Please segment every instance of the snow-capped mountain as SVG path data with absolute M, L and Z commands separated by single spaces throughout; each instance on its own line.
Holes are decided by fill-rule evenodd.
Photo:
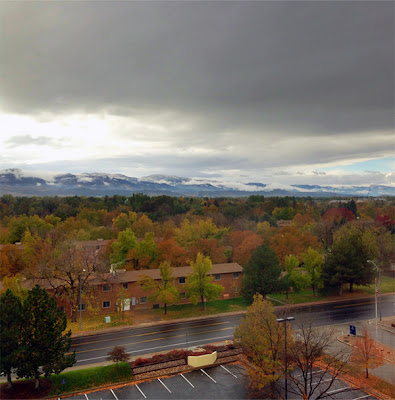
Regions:
M 0 170 L 0 195 L 9 193 L 17 195 L 37 196 L 68 195 L 102 196 L 115 194 L 124 195 L 130 195 L 134 193 L 144 193 L 150 195 L 197 196 L 247 196 L 253 194 L 262 194 L 266 196 L 349 196 L 395 196 L 395 188 L 391 186 L 380 185 L 360 186 L 331 186 L 309 185 L 278 185 L 255 182 L 247 183 L 237 182 L 231 183 L 205 179 L 160 175 L 152 175 L 140 178 L 129 177 L 121 174 L 93 173 L 85 173 L 75 174 L 69 173 L 61 174 L 39 173 L 14 169 Z

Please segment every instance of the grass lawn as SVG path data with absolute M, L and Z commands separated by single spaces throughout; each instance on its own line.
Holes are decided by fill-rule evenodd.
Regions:
M 53 375 L 48 378 L 52 382 L 51 395 L 56 395 L 68 392 L 72 392 L 89 388 L 92 388 L 114 383 L 121 382 L 134 379 L 131 370 L 129 363 L 124 362 L 117 364 L 112 364 L 107 366 L 84 369 L 61 373 L 58 375 Z M 62 383 L 64 379 L 64 384 Z
M 103 329 L 120 326 L 129 325 L 133 324 L 133 321 L 130 315 L 126 312 L 123 318 L 121 313 L 110 313 L 107 315 L 111 317 L 111 322 L 106 324 L 104 319 L 105 315 L 95 315 L 87 316 L 82 313 L 82 331 L 87 331 Z M 71 329 L 72 333 L 80 332 L 79 312 L 77 318 L 77 322 L 72 322 L 68 318 L 66 331 L 67 330 Z
M 395 278 L 390 277 L 386 276 L 382 276 L 381 279 L 381 293 L 390 293 L 395 291 Z M 367 286 L 356 286 L 353 288 L 357 291 L 362 291 L 366 293 L 367 294 L 374 295 L 375 291 L 375 285 L 374 283 Z
M 192 317 L 208 315 L 226 312 L 235 311 L 245 310 L 249 303 L 245 299 L 240 297 L 241 298 L 236 298 L 206 302 L 205 306 L 205 310 L 201 310 L 201 305 L 199 302 L 196 306 L 192 304 L 175 305 L 167 307 L 167 315 L 164 315 L 163 308 L 159 309 L 152 310 L 155 314 L 159 314 L 165 319 L 172 319 Z

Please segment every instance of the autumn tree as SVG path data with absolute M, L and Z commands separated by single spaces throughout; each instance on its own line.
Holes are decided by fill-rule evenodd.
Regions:
M 145 291 L 154 291 L 149 297 L 150 301 L 159 302 L 164 303 L 164 313 L 167 314 L 167 304 L 176 304 L 179 300 L 180 294 L 178 290 L 174 284 L 175 279 L 172 273 L 172 269 L 169 263 L 165 261 L 160 264 L 159 269 L 161 281 L 159 282 L 151 277 L 146 275 L 141 277 L 140 283 Z
M 12 387 L 11 373 L 18 365 L 18 355 L 20 343 L 20 338 L 17 334 L 21 331 L 22 319 L 22 303 L 20 298 L 14 295 L 10 289 L 7 289 L 6 292 L 1 295 L 0 300 L 0 374 L 7 376 L 8 388 Z
M 169 238 L 162 241 L 157 244 L 158 254 L 159 252 L 158 259 L 161 263 L 163 261 L 167 261 L 175 267 L 179 267 L 184 266 L 188 264 L 188 251 L 182 247 L 177 244 L 173 238 Z
M 67 324 L 66 316 L 64 312 L 59 310 L 56 300 L 48 295 L 47 291 L 36 285 L 28 294 L 28 296 L 23 305 L 22 314 L 22 322 L 20 333 L 20 345 L 18 353 L 19 360 L 17 370 L 18 377 L 31 378 L 36 379 L 35 388 L 39 388 L 39 379 L 42 374 L 48 376 L 54 373 L 58 374 L 66 368 L 72 366 L 75 362 L 75 353 L 68 355 L 64 355 L 69 351 L 71 343 L 71 331 L 63 333 L 66 328 Z
M 301 254 L 305 251 L 310 247 L 318 250 L 320 247 L 317 237 L 313 236 L 310 232 L 306 231 L 302 231 L 294 226 L 288 226 L 283 228 L 275 235 L 270 239 L 270 246 L 275 252 L 281 264 L 284 265 L 284 261 L 286 256 L 290 254 L 295 254 L 300 260 Z
M 366 378 L 369 378 L 369 369 L 373 369 L 383 364 L 384 360 L 383 355 L 377 347 L 375 342 L 371 336 L 366 326 L 364 326 L 362 332 L 362 337 L 357 338 L 356 342 L 352 349 L 351 361 L 358 365 L 362 365 L 365 369 L 366 373 Z
M 336 338 L 334 331 L 320 327 L 314 327 L 311 320 L 296 320 L 294 323 L 295 340 L 288 350 L 290 364 L 300 372 L 297 375 L 289 374 L 288 378 L 293 384 L 289 386 L 289 392 L 304 399 L 321 399 L 327 397 L 330 390 L 337 378 L 344 370 L 347 364 L 348 359 L 344 357 L 344 350 L 335 346 Z M 317 365 L 320 361 L 319 370 L 317 370 Z
M 117 367 L 119 362 L 126 362 L 130 359 L 130 355 L 126 353 L 125 348 L 124 346 L 115 346 L 112 351 L 108 352 L 107 355 L 107 360 L 110 361 L 115 362 Z
M 21 245 L 5 244 L 0 250 L 0 278 L 8 276 L 10 277 L 22 272 L 23 272 L 26 266 L 24 261 L 23 254 L 23 249 Z
M 123 263 L 126 261 L 128 252 L 132 249 L 136 249 L 138 246 L 137 238 L 131 229 L 127 228 L 126 230 L 120 232 L 116 241 L 112 243 L 111 248 L 112 248 L 111 261 L 113 263 Z
M 242 293 L 245 298 L 252 301 L 255 294 L 259 292 L 264 298 L 267 294 L 272 293 L 278 290 L 280 286 L 280 282 L 281 268 L 276 255 L 273 250 L 269 248 L 266 244 L 261 244 L 253 253 L 248 263 L 244 267 L 244 276 L 242 284 Z
M 213 283 L 213 276 L 209 276 L 208 274 L 212 268 L 212 263 L 209 257 L 205 257 L 199 253 L 196 258 L 195 262 L 191 262 L 192 272 L 186 279 L 186 288 L 188 296 L 193 304 L 196 305 L 200 299 L 202 305 L 202 309 L 205 310 L 205 299 L 209 301 L 217 299 L 224 290 L 223 286 Z
M 238 263 L 244 266 L 244 265 L 248 263 L 254 250 L 259 246 L 263 244 L 263 239 L 259 235 L 252 231 L 233 231 L 230 236 L 230 241 L 233 249 L 232 253 L 232 257 L 233 261 Z
M 271 384 L 272 395 L 274 391 L 274 384 L 284 375 L 284 335 L 285 333 L 284 324 L 279 324 L 274 313 L 272 304 L 268 301 L 264 300 L 263 296 L 258 294 L 253 296 L 254 301 L 251 306 L 247 308 L 246 317 L 242 319 L 240 326 L 236 328 L 234 336 L 236 341 L 240 344 L 243 350 L 243 354 L 249 362 L 246 364 L 247 372 L 250 378 L 249 384 L 252 389 L 261 392 L 267 384 Z M 292 346 L 293 340 L 292 331 L 289 326 L 287 329 L 287 340 L 288 346 Z
M 217 264 L 226 262 L 226 258 L 225 253 L 226 247 L 219 245 L 218 239 L 198 239 L 191 247 L 188 252 L 189 254 L 189 259 L 191 260 L 195 258 L 196 254 L 200 253 L 207 257 L 211 259 L 213 263 Z
M 13 294 L 17 297 L 23 302 L 26 298 L 28 293 L 28 289 L 21 285 L 24 278 L 21 274 L 17 274 L 11 277 L 4 277 L 3 281 L 2 281 L 4 289 L 0 291 L 0 293 L 4 293 L 8 290 L 11 290 Z
M 286 292 L 286 297 L 288 300 L 288 293 L 291 287 L 295 292 L 297 292 L 309 286 L 311 282 L 311 278 L 304 269 L 300 268 L 300 264 L 299 260 L 296 256 L 291 254 L 285 257 L 285 263 L 284 268 L 286 273 L 282 278 L 282 283 L 284 288 Z
M 322 287 L 323 282 L 322 275 L 322 269 L 324 261 L 322 254 L 316 250 L 309 247 L 306 252 L 302 254 L 303 267 L 307 274 L 313 291 L 313 296 L 315 296 L 318 289 Z

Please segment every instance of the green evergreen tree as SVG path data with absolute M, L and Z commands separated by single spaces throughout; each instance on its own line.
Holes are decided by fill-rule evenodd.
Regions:
M 75 362 L 75 353 L 68 355 L 64 355 L 69 351 L 71 343 L 71 331 L 64 334 L 67 324 L 66 316 L 64 311 L 59 310 L 55 299 L 50 296 L 46 290 L 36 285 L 28 294 L 28 296 L 23 305 L 22 316 L 23 323 L 20 332 L 21 337 L 19 357 L 19 362 L 17 370 L 18 377 L 33 378 L 36 380 L 35 387 L 39 388 L 39 379 L 42 374 L 48 376 L 53 373 L 58 374 L 66 368 L 72 366 Z
M 244 276 L 242 284 L 242 295 L 248 300 L 252 302 L 255 294 L 261 294 L 264 298 L 268 294 L 277 291 L 280 287 L 280 282 L 281 268 L 277 257 L 274 251 L 267 245 L 263 244 L 255 249 L 255 250 L 252 254 L 250 261 L 244 266 Z
M 20 298 L 14 295 L 10 289 L 8 289 L 0 296 L 0 374 L 7 376 L 8 386 L 10 388 L 12 387 L 11 372 L 18 366 L 18 354 L 20 342 L 19 333 L 21 329 L 22 319 L 22 306 Z
M 209 257 L 205 257 L 200 253 L 196 257 L 196 262 L 191 262 L 191 266 L 193 270 L 192 274 L 187 277 L 186 282 L 186 287 L 189 297 L 195 306 L 200 298 L 203 311 L 205 308 L 205 300 L 215 300 L 220 296 L 224 289 L 221 285 L 213 283 L 213 277 L 208 275 L 209 272 L 212 268 L 212 263 Z

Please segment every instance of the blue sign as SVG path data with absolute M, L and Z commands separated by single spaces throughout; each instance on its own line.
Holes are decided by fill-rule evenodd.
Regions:
M 356 334 L 356 326 L 350 325 L 350 334 L 355 336 Z

